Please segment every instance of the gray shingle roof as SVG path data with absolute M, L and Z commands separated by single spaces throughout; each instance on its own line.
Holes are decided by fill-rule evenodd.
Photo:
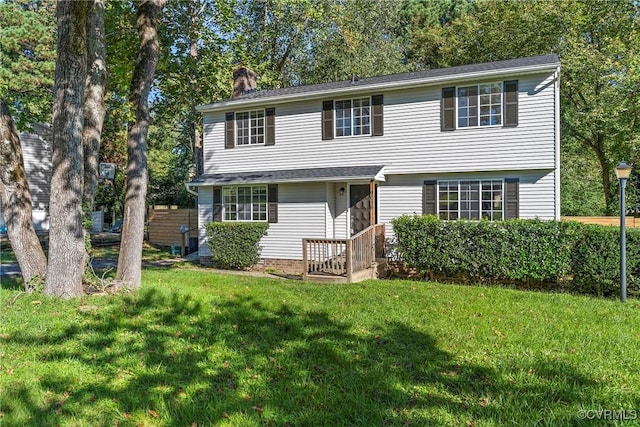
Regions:
M 254 99 L 275 97 L 287 95 L 319 92 L 347 88 L 365 87 L 370 85 L 426 79 L 450 76 L 469 73 L 488 72 L 512 68 L 519 68 L 546 65 L 553 66 L 559 64 L 559 57 L 555 54 L 544 55 L 475 64 L 465 65 L 407 73 L 395 74 L 359 79 L 354 81 L 350 80 L 334 82 L 290 87 L 286 88 L 254 91 L 235 98 L 226 102 Z
M 192 186 L 213 185 L 263 184 L 268 183 L 297 182 L 330 181 L 365 179 L 369 180 L 375 178 L 382 170 L 384 166 L 376 165 L 366 166 L 337 167 L 317 168 L 312 168 L 285 170 L 267 171 L 259 171 L 232 173 L 206 174 L 198 177 L 187 184 Z

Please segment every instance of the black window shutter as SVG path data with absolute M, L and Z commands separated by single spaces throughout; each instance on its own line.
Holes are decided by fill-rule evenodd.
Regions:
M 455 109 L 455 87 L 448 87 L 442 88 L 441 109 L 441 131 L 450 131 L 455 130 L 455 122 L 456 118 Z
M 221 187 L 213 187 L 213 222 L 222 222 L 222 191 Z
M 519 218 L 519 179 L 516 178 L 512 179 L 505 179 L 505 219 L 512 219 Z
M 275 185 L 268 185 L 268 223 L 278 223 L 278 186 L 274 184 Z
M 265 111 L 265 145 L 269 146 L 270 145 L 275 145 L 275 108 L 267 108 Z
M 333 100 L 329 100 L 327 101 L 323 101 L 322 108 L 322 140 L 330 140 L 334 138 L 333 110 Z
M 424 181 L 423 188 L 422 213 L 425 214 L 437 215 L 436 195 L 437 193 L 437 181 L 433 180 L 431 181 Z
M 235 139 L 235 116 L 234 112 L 227 112 L 225 116 L 225 149 L 234 148 L 235 144 L 234 137 Z
M 518 80 L 513 80 L 511 81 L 505 81 L 503 86 L 504 92 L 504 127 L 514 127 L 518 125 Z
M 384 128 L 383 115 L 383 95 L 376 95 L 372 97 L 372 118 L 373 122 L 372 131 L 372 136 L 382 136 Z

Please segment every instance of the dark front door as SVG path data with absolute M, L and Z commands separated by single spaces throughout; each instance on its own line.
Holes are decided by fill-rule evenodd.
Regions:
M 370 201 L 369 185 L 350 185 L 350 213 L 351 235 L 357 234 L 359 232 L 370 226 Z

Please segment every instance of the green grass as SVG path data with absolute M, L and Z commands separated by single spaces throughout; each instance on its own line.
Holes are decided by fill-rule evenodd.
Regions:
M 143 272 L 143 289 L 135 294 L 85 297 L 74 301 L 61 301 L 36 294 L 16 296 L 18 290 L 1 290 L 2 325 L 0 332 L 0 425 L 77 426 L 91 425 L 172 426 L 207 425 L 244 426 L 388 425 L 447 426 L 616 425 L 611 421 L 580 419 L 580 410 L 640 410 L 640 329 L 638 325 L 639 301 L 631 300 L 625 306 L 616 301 L 566 295 L 403 281 L 372 281 L 351 285 L 330 285 L 222 274 L 182 267 L 167 269 L 148 269 Z M 623 425 L 638 425 L 638 421 L 628 421 Z

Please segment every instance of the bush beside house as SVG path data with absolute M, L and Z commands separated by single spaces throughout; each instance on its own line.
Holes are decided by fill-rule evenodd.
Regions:
M 268 223 L 262 222 L 211 222 L 207 224 L 207 239 L 209 248 L 211 252 L 213 265 L 222 268 L 227 268 L 246 269 L 258 263 L 261 249 L 259 243 L 262 237 L 266 234 L 268 227 Z
M 612 227 L 566 222 L 531 220 L 485 221 L 443 221 L 433 216 L 405 215 L 392 221 L 396 238 L 395 248 L 397 260 L 408 268 L 415 270 L 429 278 L 465 282 L 514 285 L 519 287 L 553 289 L 600 296 L 619 295 L 619 229 Z M 627 231 L 628 247 L 628 295 L 640 295 L 640 230 L 631 229 Z

